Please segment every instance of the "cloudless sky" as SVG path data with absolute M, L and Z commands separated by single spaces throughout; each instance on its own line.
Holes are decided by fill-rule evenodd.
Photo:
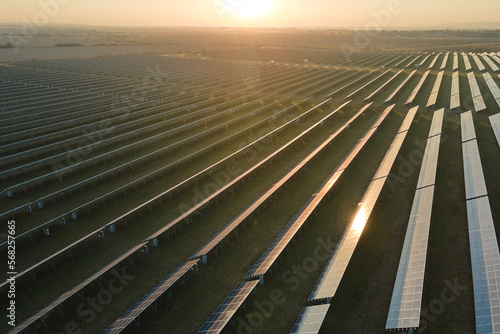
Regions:
M 456 23 L 500 22 L 500 0 L 0 0 L 0 23 L 21 23 L 25 20 L 31 21 L 48 19 L 48 23 L 61 23 L 103 25 L 162 26 L 269 26 L 288 27 L 292 26 L 305 27 L 362 27 L 380 24 L 383 28 L 398 27 L 456 27 Z M 237 16 L 238 8 L 253 1 L 262 2 L 269 1 L 272 5 L 269 11 L 262 15 L 250 18 Z

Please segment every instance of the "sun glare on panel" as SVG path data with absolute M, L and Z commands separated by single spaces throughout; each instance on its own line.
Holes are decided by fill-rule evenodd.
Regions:
M 232 0 L 235 2 L 235 6 L 233 8 L 233 13 L 238 16 L 248 18 L 255 18 L 264 15 L 269 12 L 272 8 L 274 4 L 274 0 L 238 0 L 240 1 Z

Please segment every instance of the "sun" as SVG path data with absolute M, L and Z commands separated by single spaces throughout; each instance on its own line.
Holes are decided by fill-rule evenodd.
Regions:
M 232 12 L 236 15 L 245 18 L 254 18 L 262 16 L 269 12 L 272 8 L 275 0 L 232 0 Z

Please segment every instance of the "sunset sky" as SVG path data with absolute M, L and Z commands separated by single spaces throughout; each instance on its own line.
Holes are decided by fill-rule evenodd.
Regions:
M 306 0 L 140 0 L 0 0 L 0 23 L 22 23 L 24 19 L 33 22 L 37 17 L 40 21 L 48 18 L 49 23 L 61 23 L 103 25 L 158 26 L 231 26 L 312 27 L 363 27 L 378 24 L 385 28 L 398 27 L 455 27 L 460 23 L 500 22 L 500 1 L 494 0 Z

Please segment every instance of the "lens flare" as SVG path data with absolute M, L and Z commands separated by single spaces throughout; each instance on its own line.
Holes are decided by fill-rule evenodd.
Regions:
M 272 0 L 241 0 L 237 1 L 233 0 L 234 5 L 232 10 L 235 15 L 245 18 L 254 18 L 262 16 L 269 12 L 272 9 L 274 1 Z

